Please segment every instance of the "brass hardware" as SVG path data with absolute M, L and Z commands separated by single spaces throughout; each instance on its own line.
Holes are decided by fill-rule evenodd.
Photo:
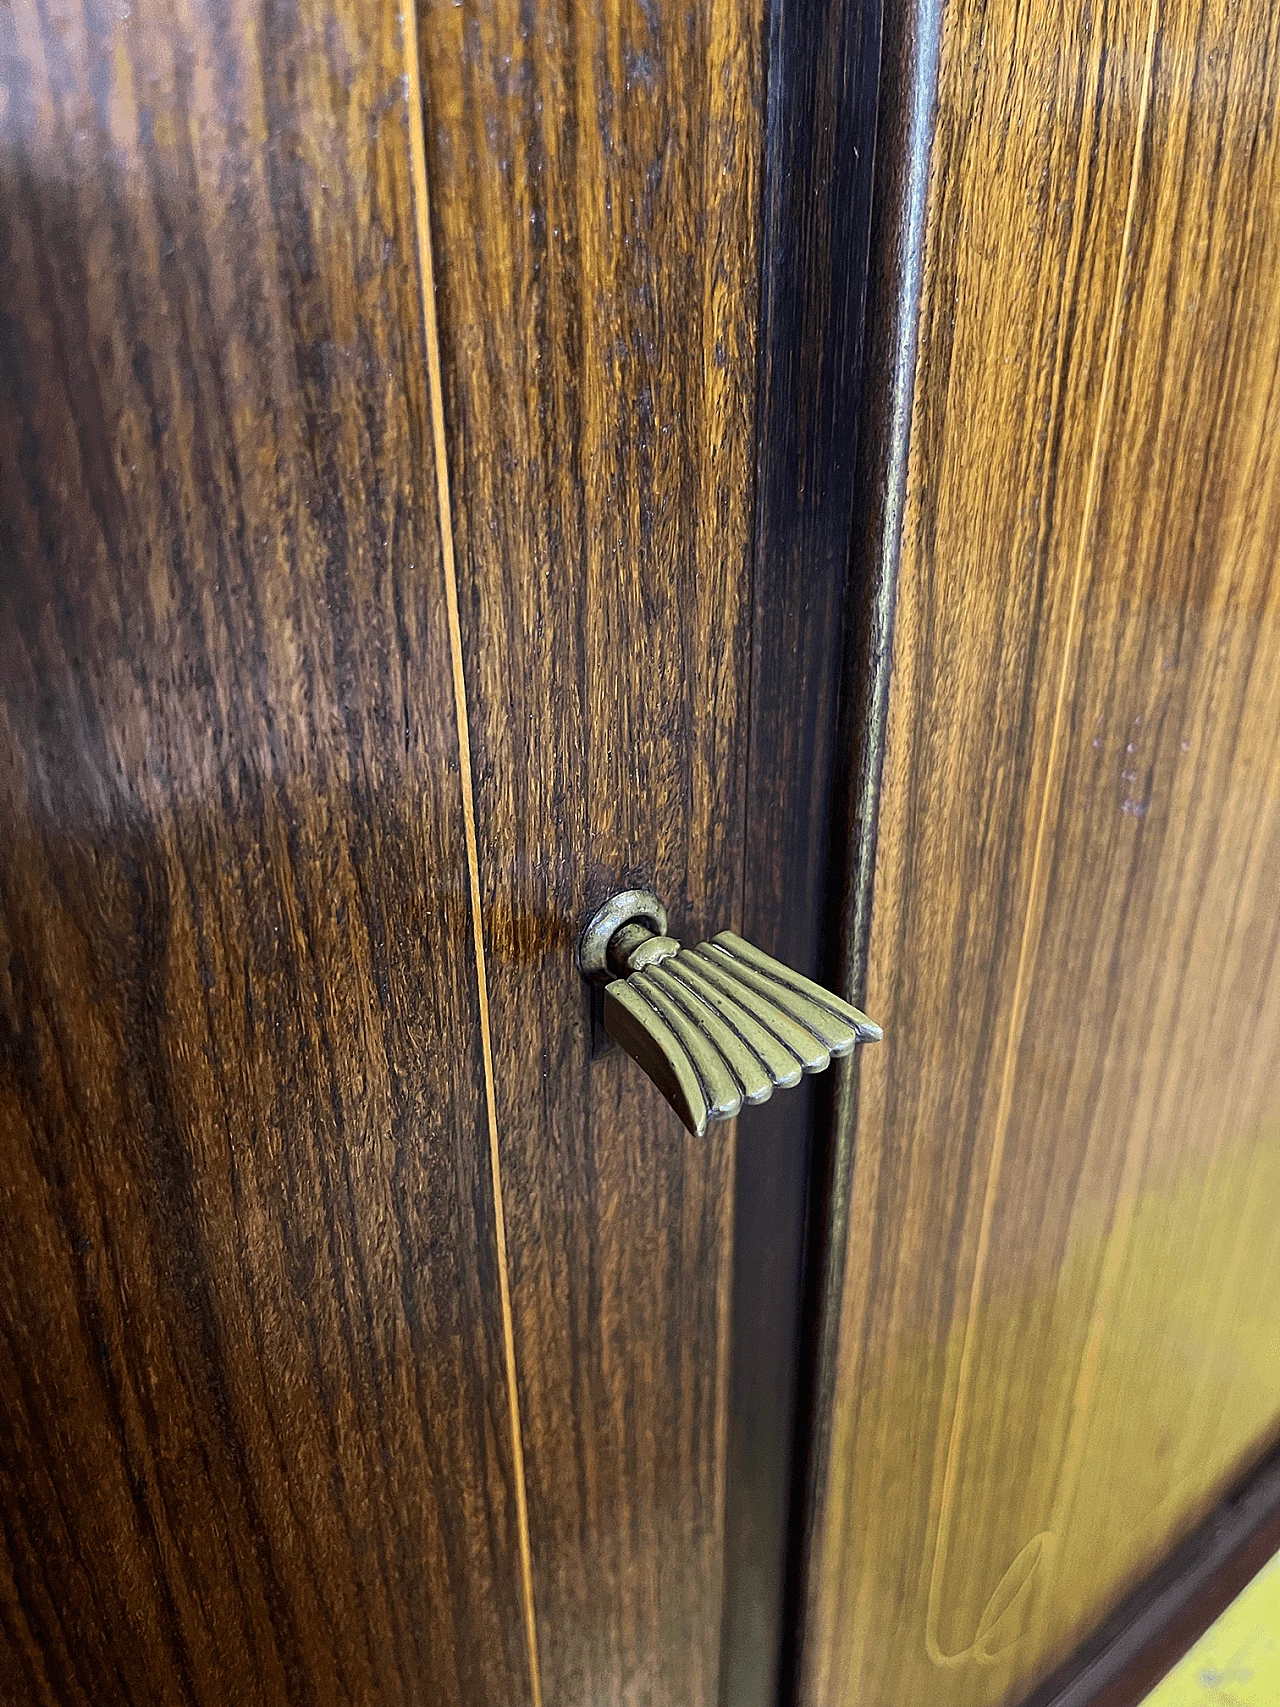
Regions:
M 593 917 L 580 938 L 577 959 L 584 976 L 604 984 L 604 1030 L 648 1073 L 690 1132 L 702 1137 L 709 1122 L 734 1117 L 743 1106 L 767 1101 L 775 1087 L 792 1087 L 863 1042 L 880 1040 L 882 1030 L 862 1012 L 727 930 L 688 951 L 666 934 L 667 916 L 660 900 L 649 891 L 633 890 L 614 895 Z

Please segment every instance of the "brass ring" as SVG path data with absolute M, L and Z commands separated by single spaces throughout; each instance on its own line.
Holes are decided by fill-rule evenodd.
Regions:
M 576 957 L 578 967 L 583 976 L 592 979 L 604 979 L 611 976 L 607 961 L 608 945 L 619 929 L 629 922 L 638 921 L 650 926 L 658 936 L 667 935 L 667 913 L 659 898 L 649 890 L 631 889 L 614 894 L 594 914 L 584 928 L 578 942 Z

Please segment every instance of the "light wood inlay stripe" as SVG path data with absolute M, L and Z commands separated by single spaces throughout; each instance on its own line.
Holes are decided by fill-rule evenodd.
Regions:
M 533 1705 L 541 1707 L 542 1701 L 526 1483 L 509 1278 L 496 1103 L 468 713 L 460 625 L 444 413 L 439 334 L 435 306 L 434 271 L 420 73 L 416 7 L 408 5 L 403 8 L 410 143 L 417 219 L 432 432 L 434 440 L 440 537 L 444 573 L 459 752 L 459 761 L 482 1046 L 499 1283 L 520 1551 L 520 1564 Z

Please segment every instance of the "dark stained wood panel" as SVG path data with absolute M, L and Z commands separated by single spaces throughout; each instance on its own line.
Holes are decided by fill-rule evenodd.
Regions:
M 928 192 L 927 243 L 866 996 L 887 1037 L 861 1064 L 829 1465 L 819 1504 L 804 1700 L 982 1707 L 1020 1699 L 1159 1559 L 1280 1427 L 1280 1232 L 1280 916 L 1280 577 L 1280 153 L 1276 141 L 1280 8 L 1166 0 L 1080 9 L 956 1 L 946 6 Z
M 515 1703 L 530 1700 L 452 682 L 434 476 L 403 37 L 395 6 L 136 1 L 128 8 L 18 3 L 0 15 L 0 1017 L 0 1693 L 7 1703 Z
M 618 1051 L 593 1059 L 589 1007 L 572 959 L 575 936 L 589 911 L 622 882 L 652 882 L 668 905 L 674 930 L 693 939 L 741 917 L 754 487 L 760 202 L 764 128 L 764 10 L 757 0 L 690 8 L 672 3 L 525 7 L 421 4 L 422 73 L 453 518 L 473 750 L 495 1076 L 542 1690 L 545 1701 L 714 1701 L 720 1631 L 734 1132 L 721 1128 L 696 1142 Z

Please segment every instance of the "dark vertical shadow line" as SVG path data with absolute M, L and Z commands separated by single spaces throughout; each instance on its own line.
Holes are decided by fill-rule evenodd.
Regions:
M 943 0 L 916 0 L 884 11 L 867 310 L 868 348 L 855 484 L 857 496 L 845 614 L 845 642 L 833 796 L 831 858 L 842 879 L 833 885 L 830 928 L 839 940 L 843 992 L 859 1006 L 864 1001 L 897 586 L 905 505 L 926 238 L 927 197 L 936 117 Z M 829 1099 L 829 1119 L 818 1126 L 823 1153 L 815 1152 L 814 1250 L 804 1317 L 814 1330 L 802 1379 L 809 1429 L 794 1537 L 789 1598 L 791 1647 L 782 1700 L 795 1701 L 808 1677 L 807 1636 L 821 1569 L 820 1524 L 827 1482 L 856 1130 L 857 1054 L 839 1072 Z
M 864 327 L 880 56 L 881 0 L 770 0 L 762 18 L 765 102 L 761 194 L 754 505 L 741 928 L 749 938 L 803 971 L 829 982 L 837 973 L 834 939 L 823 931 L 831 864 L 829 850 L 837 711 L 862 388 Z M 752 1112 L 735 1158 L 730 1393 L 725 1462 L 724 1564 L 719 1687 L 720 1707 L 776 1707 L 787 1652 L 788 1586 L 797 1513 L 797 1448 L 803 1453 L 808 1418 L 799 1406 L 810 1235 L 814 1099 L 810 1083 Z

